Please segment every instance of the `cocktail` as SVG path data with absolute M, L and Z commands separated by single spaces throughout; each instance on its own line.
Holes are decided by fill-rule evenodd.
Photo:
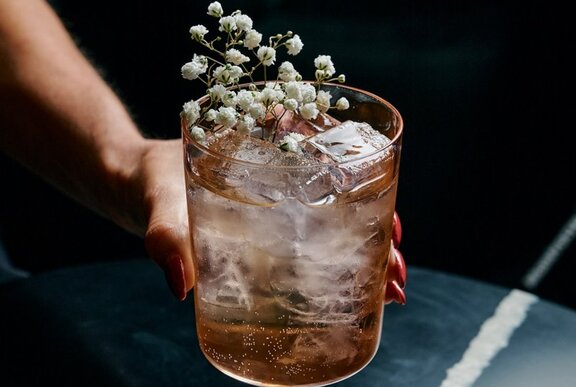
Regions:
M 333 71 L 324 56 L 316 66 L 328 68 L 324 78 L 317 72 L 315 81 L 307 82 L 287 77 L 273 82 L 225 83 L 224 90 L 215 82 L 206 96 L 183 107 L 182 126 L 189 221 L 197 281 L 194 296 L 198 339 L 204 355 L 218 369 L 229 376 L 253 385 L 298 386 L 318 386 L 330 384 L 353 375 L 369 363 L 377 351 L 381 334 L 402 138 L 402 119 L 397 110 L 382 98 L 365 91 L 330 82 Z M 314 98 L 309 101 L 305 95 L 313 90 Z

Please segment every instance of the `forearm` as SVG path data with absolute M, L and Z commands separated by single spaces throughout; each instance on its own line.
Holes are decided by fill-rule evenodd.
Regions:
M 142 206 L 127 205 L 133 194 L 125 191 L 131 187 L 130 179 L 138 161 L 134 156 L 144 151 L 145 142 L 120 101 L 76 47 L 57 17 L 43 0 L 0 0 L 0 149 L 77 200 L 128 229 L 141 234 L 142 215 L 136 211 Z M 125 207 L 127 212 L 121 213 L 117 209 Z

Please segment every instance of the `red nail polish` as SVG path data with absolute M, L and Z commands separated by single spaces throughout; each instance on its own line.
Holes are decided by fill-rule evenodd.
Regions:
M 185 278 L 183 261 L 178 255 L 174 255 L 167 259 L 164 269 L 167 282 L 170 289 L 176 298 L 182 301 L 186 298 L 186 282 Z
M 404 289 L 406 282 L 407 275 L 407 271 L 405 263 L 403 256 L 401 252 L 395 248 L 394 249 L 394 253 L 396 257 L 396 263 L 395 268 L 394 266 L 396 276 L 396 280 L 401 288 Z
M 386 300 L 388 303 L 393 301 L 398 303 L 402 305 L 406 304 L 406 297 L 404 291 L 400 287 L 396 281 L 389 281 L 386 286 Z

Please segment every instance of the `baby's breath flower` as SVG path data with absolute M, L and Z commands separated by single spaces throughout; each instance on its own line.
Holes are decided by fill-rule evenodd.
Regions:
M 301 82 L 291 81 L 287 82 L 284 86 L 284 90 L 286 94 L 286 98 L 295 100 L 298 102 L 302 102 L 303 98 L 302 93 Z
M 226 92 L 222 99 L 224 106 L 229 107 L 235 107 L 237 103 L 237 96 L 235 92 L 233 91 L 230 91 Z
M 289 99 L 285 99 L 283 105 L 287 110 L 291 111 L 295 111 L 298 107 L 298 102 L 297 100 L 292 98 L 287 98 Z
M 222 106 L 218 110 L 215 120 L 214 120 L 216 124 L 220 124 L 225 128 L 230 128 L 237 124 L 237 113 L 235 109 L 236 108 Z
M 284 98 L 284 93 L 280 89 L 273 87 L 265 87 L 261 92 L 259 96 L 259 101 L 263 103 L 265 107 L 273 104 L 277 103 Z
M 241 31 L 248 31 L 252 29 L 253 23 L 252 19 L 247 15 L 246 15 L 239 13 L 234 16 L 237 28 Z
M 337 100 L 336 105 L 335 105 L 338 110 L 346 110 L 350 107 L 349 102 L 345 97 L 341 97 L 341 98 Z
M 217 84 L 210 88 L 207 92 L 210 97 L 211 97 L 212 101 L 217 102 L 222 100 L 227 91 L 225 87 L 221 84 Z
M 254 96 L 252 92 L 244 89 L 241 90 L 237 92 L 237 103 L 240 108 L 245 111 L 249 111 L 250 107 L 254 102 Z
M 186 102 L 183 106 L 183 112 L 186 120 L 189 125 L 191 125 L 195 123 L 200 117 L 200 108 L 199 104 L 195 101 L 188 101 L 190 102 Z
M 345 74 L 340 74 L 338 77 L 338 82 L 341 83 L 345 83 L 346 79 Z
M 201 56 L 194 54 L 193 61 L 189 62 L 182 66 L 181 71 L 183 78 L 190 80 L 194 80 L 200 75 L 205 73 L 207 69 L 208 65 L 208 61 L 205 56 Z
M 299 145 L 297 140 L 292 137 L 288 135 L 284 137 L 283 142 L 279 147 L 281 149 L 285 151 L 296 153 L 302 153 L 302 151 Z
M 195 125 L 190 128 L 190 133 L 193 138 L 197 141 L 200 142 L 204 140 L 205 138 L 205 133 L 203 129 L 200 127 Z
M 299 79 L 300 75 L 295 69 L 292 63 L 287 61 L 285 61 L 279 66 L 278 71 L 278 75 L 280 79 L 287 82 L 290 81 L 295 81 L 298 77 Z
M 314 63 L 314 64 L 317 69 L 327 70 L 331 72 L 332 74 L 336 71 L 335 70 L 333 63 L 331 59 L 331 56 L 327 55 L 320 55 L 315 58 Z
M 316 90 L 314 86 L 308 83 L 299 83 L 300 89 L 300 91 L 302 95 L 302 103 L 305 103 L 303 104 L 314 102 L 316 98 Z
M 249 115 L 253 117 L 255 119 L 261 119 L 265 117 L 266 113 L 266 108 L 263 103 L 259 102 L 256 102 L 252 104 L 248 110 Z
M 293 132 L 289 132 L 283 139 L 283 143 L 278 147 L 283 150 L 296 153 L 301 154 L 302 150 L 299 143 L 306 138 L 302 134 Z
M 247 62 L 251 59 L 245 55 L 244 55 L 237 49 L 232 48 L 227 51 L 226 50 L 225 57 L 227 62 L 230 62 L 236 65 L 239 65 L 243 63 Z
M 324 79 L 329 77 L 333 75 L 335 72 L 335 68 L 330 56 L 328 55 L 320 55 L 314 60 L 314 64 L 316 68 L 316 69 L 321 71 L 325 74 L 325 78 Z M 318 70 L 317 73 L 318 75 Z
M 209 4 L 207 14 L 214 17 L 221 17 L 223 14 L 223 9 L 221 5 L 218 1 L 216 1 Z
M 224 66 L 220 66 L 216 68 L 213 72 L 213 77 L 222 83 L 227 85 L 229 84 L 233 84 L 238 82 L 243 73 L 242 69 L 238 66 L 226 65 Z
M 253 29 L 247 31 L 245 37 L 244 36 L 243 46 L 249 49 L 253 49 L 259 46 L 259 45 L 262 40 L 262 34 Z
M 291 62 L 285 61 L 280 64 L 275 82 L 267 82 L 267 67 L 274 65 L 276 61 L 276 51 L 278 47 L 285 46 L 288 54 L 294 56 L 301 52 L 303 45 L 300 36 L 290 31 L 284 34 L 275 34 L 270 37 L 267 45 L 261 46 L 262 34 L 253 28 L 253 20 L 238 9 L 226 17 L 221 5 L 217 0 L 209 4 L 207 14 L 218 19 L 219 31 L 224 33 L 223 40 L 221 36 L 209 41 L 205 40 L 209 30 L 203 25 L 195 25 L 190 28 L 191 39 L 213 52 L 215 56 L 194 55 L 193 59 L 181 67 L 182 76 L 187 79 L 197 79 L 202 75 L 202 81 L 208 86 L 207 93 L 211 100 L 203 114 L 197 102 L 191 101 L 184 104 L 182 114 L 187 121 L 192 135 L 196 138 L 204 138 L 204 129 L 194 126 L 201 117 L 204 123 L 210 122 L 228 129 L 234 129 L 241 133 L 263 136 L 265 129 L 258 128 L 258 125 L 269 124 L 269 119 L 276 120 L 283 114 L 276 110 L 277 106 L 283 107 L 284 111 L 298 112 L 303 118 L 309 120 L 317 118 L 319 113 L 329 111 L 332 96 L 326 91 L 320 90 L 322 83 L 334 81 L 344 82 L 346 77 L 342 74 L 334 78 L 335 68 L 329 55 L 319 55 L 314 61 L 316 82 L 302 82 L 302 77 Z M 289 134 L 281 148 L 285 150 L 301 151 L 299 143 L 302 139 L 296 134 Z M 250 68 L 244 64 L 251 59 L 239 49 L 251 50 L 260 62 Z M 350 103 L 344 98 L 340 98 L 334 107 L 338 109 L 347 109 Z M 257 69 L 264 74 L 264 86 L 256 82 L 254 74 Z M 235 88 L 245 76 L 249 79 L 247 88 L 239 90 Z M 214 47 L 216 43 L 220 44 L 223 49 Z
M 319 114 L 316 103 L 310 102 L 311 103 L 307 103 L 300 108 L 300 113 L 304 119 L 308 120 L 315 119 L 316 119 L 318 114 Z
M 192 39 L 199 42 L 203 40 L 205 35 L 209 32 L 207 28 L 205 26 L 201 25 L 196 25 L 191 27 L 189 31 Z
M 232 16 L 227 16 L 220 18 L 219 22 L 220 24 L 219 31 L 229 33 L 233 31 L 237 30 L 236 19 Z
M 204 119 L 209 122 L 210 122 L 214 121 L 217 115 L 217 111 L 213 109 L 209 109 L 204 115 Z
M 267 46 L 263 46 L 258 49 L 257 54 L 258 59 L 261 61 L 264 66 L 269 66 L 274 64 L 276 59 L 276 50 L 273 48 Z
M 256 125 L 256 121 L 252 116 L 248 115 L 243 115 L 239 121 L 238 120 L 237 129 L 239 133 L 248 135 L 255 126 Z
M 303 47 L 303 44 L 301 38 L 296 34 L 291 38 L 286 41 L 287 53 L 294 56 L 299 54 Z
M 327 112 L 330 107 L 330 101 L 332 97 L 330 93 L 326 91 L 322 90 L 321 90 L 317 92 L 316 103 L 317 107 L 320 112 Z

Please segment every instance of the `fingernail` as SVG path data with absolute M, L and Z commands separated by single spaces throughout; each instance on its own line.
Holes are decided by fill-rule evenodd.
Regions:
M 395 265 L 394 268 L 396 276 L 396 282 L 397 280 L 399 286 L 403 289 L 404 288 L 406 283 L 407 273 L 405 262 L 403 256 L 401 252 L 395 248 L 394 247 L 394 252 L 396 259 Z
M 393 242 L 395 247 L 398 247 L 400 244 L 402 236 L 402 228 L 401 224 L 400 219 L 396 211 L 395 211 L 393 216 L 392 237 Z
M 404 291 L 398 284 L 396 281 L 389 281 L 386 286 L 386 299 L 392 301 L 394 301 L 402 305 L 406 304 L 406 297 Z
M 186 296 L 186 282 L 185 278 L 183 261 L 178 255 L 174 255 L 167 259 L 164 269 L 166 280 L 170 289 L 176 298 L 181 301 L 185 300 Z

